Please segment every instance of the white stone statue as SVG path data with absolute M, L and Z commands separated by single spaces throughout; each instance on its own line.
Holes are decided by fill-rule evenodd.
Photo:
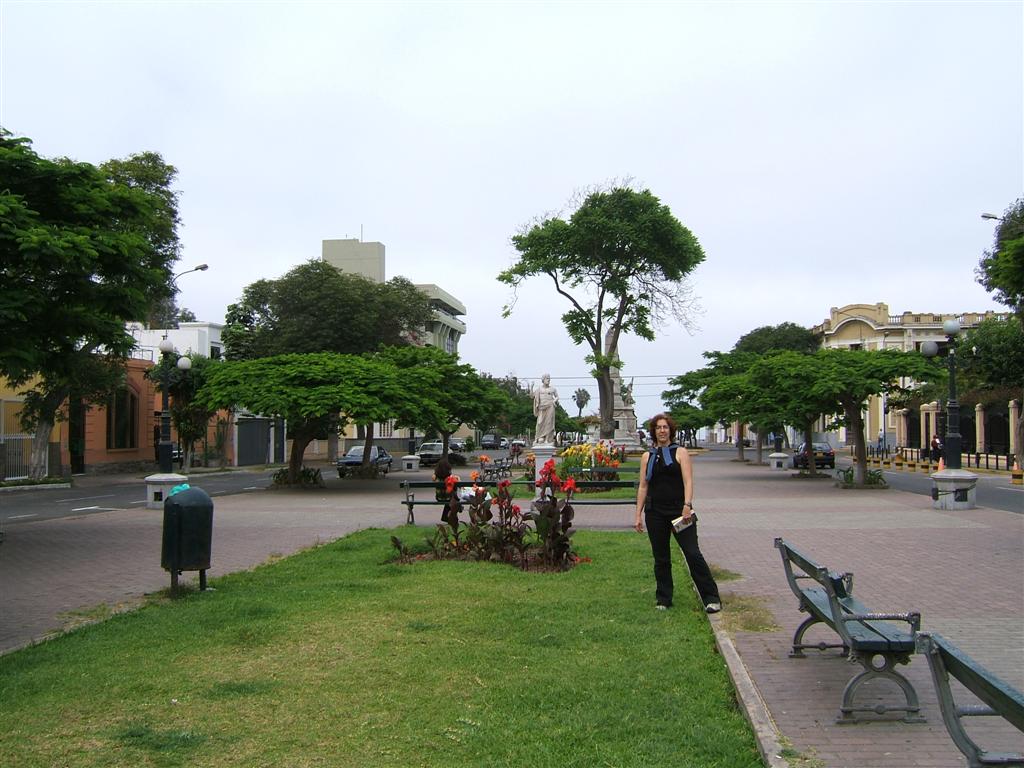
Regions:
M 550 386 L 550 375 L 546 373 L 542 376 L 542 385 L 533 391 L 533 413 L 537 417 L 535 433 L 535 442 L 538 444 L 553 445 L 555 441 L 555 423 L 556 405 L 559 399 L 557 390 Z

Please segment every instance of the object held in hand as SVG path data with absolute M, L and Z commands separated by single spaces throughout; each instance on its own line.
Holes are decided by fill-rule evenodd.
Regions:
M 683 516 L 677 517 L 671 521 L 673 528 L 676 532 L 680 532 L 691 526 L 697 519 L 695 514 L 692 514 L 688 519 Z

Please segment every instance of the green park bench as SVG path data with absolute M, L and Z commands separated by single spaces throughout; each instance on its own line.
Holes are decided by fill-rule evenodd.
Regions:
M 799 610 L 810 615 L 798 626 L 793 638 L 791 658 L 804 657 L 804 649 L 813 648 L 821 651 L 840 647 L 849 660 L 858 662 L 863 669 L 846 684 L 836 723 L 855 722 L 857 712 L 872 712 L 880 715 L 890 711 L 904 711 L 904 722 L 924 722 L 916 692 L 908 679 L 896 671 L 896 664 L 907 664 L 915 649 L 915 633 L 920 629 L 920 614 L 916 612 L 892 613 L 874 613 L 852 596 L 853 573 L 836 573 L 819 564 L 781 538 L 775 538 L 775 547 L 780 550 L 788 584 L 799 601 Z M 856 707 L 853 700 L 858 688 L 866 682 L 878 678 L 886 679 L 898 685 L 906 699 L 906 706 L 877 705 L 872 707 Z M 804 643 L 804 636 L 809 627 L 819 623 L 827 624 L 839 637 L 840 643 Z M 909 631 L 890 623 L 893 619 L 909 623 Z M 803 586 L 800 582 L 815 582 L 810 586 Z
M 980 747 L 968 734 L 962 722 L 962 717 L 977 716 L 1000 716 L 1024 733 L 1024 694 L 988 671 L 939 634 L 933 633 L 917 633 L 917 651 L 928 659 L 945 726 L 957 747 L 966 757 L 970 768 L 985 766 L 1024 766 L 1024 753 L 989 752 Z M 949 681 L 951 675 L 980 700 L 982 704 L 957 706 Z
M 431 481 L 403 481 L 400 485 L 405 493 L 405 498 L 401 503 L 407 506 L 407 524 L 415 524 L 414 509 L 418 506 L 434 506 L 443 507 L 446 502 L 437 500 L 436 493 L 444 487 L 443 482 Z M 617 499 L 588 499 L 579 495 L 574 495 L 571 502 L 574 507 L 585 505 L 635 505 L 635 498 Z M 637 488 L 637 481 L 577 481 L 577 487 L 580 491 L 589 488 L 602 488 L 600 489 L 627 487 Z M 496 488 L 500 481 L 492 479 L 473 482 L 459 481 L 455 487 L 462 488 L 473 487 Z M 416 499 L 416 489 L 430 489 L 432 495 L 427 499 Z M 511 481 L 511 485 L 533 485 L 528 481 Z

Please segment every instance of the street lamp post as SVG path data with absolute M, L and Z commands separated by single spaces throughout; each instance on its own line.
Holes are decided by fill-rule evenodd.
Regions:
M 959 322 L 955 319 L 944 321 L 943 330 L 949 342 L 949 349 L 947 359 L 949 375 L 949 393 L 947 405 L 947 415 L 945 453 L 945 464 L 948 469 L 961 469 L 961 442 L 959 408 L 957 397 L 955 348 L 956 338 L 960 331 Z
M 961 458 L 962 440 L 960 432 L 960 417 L 957 396 L 955 346 L 957 337 L 961 329 L 959 322 L 955 319 L 948 319 L 943 324 L 943 331 L 949 343 L 947 362 L 949 374 L 949 390 L 947 406 L 946 437 L 944 448 L 945 468 L 932 475 L 933 483 L 932 493 L 935 507 L 942 509 L 967 509 L 975 507 L 975 488 L 978 476 L 962 469 Z M 934 341 L 927 341 L 922 346 L 922 353 L 929 358 L 937 354 L 938 348 Z
M 171 372 L 170 361 L 175 351 L 173 343 L 166 337 L 161 342 L 159 347 L 164 363 L 162 374 L 160 378 L 162 403 L 160 429 L 160 439 L 158 447 L 159 471 L 164 474 L 173 473 L 173 454 L 171 436 L 171 420 L 169 408 L 169 393 Z M 177 361 L 176 365 L 179 370 L 186 371 L 191 368 L 191 360 L 185 356 L 181 356 Z

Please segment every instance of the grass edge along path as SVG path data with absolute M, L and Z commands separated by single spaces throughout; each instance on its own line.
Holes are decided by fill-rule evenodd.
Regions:
M 0 658 L 0 765 L 10 768 L 45 766 L 558 766 L 762 766 L 762 762 L 706 620 L 679 567 L 676 608 L 655 612 L 649 548 L 645 538 L 614 532 L 578 531 L 575 546 L 590 561 L 562 574 L 525 573 L 503 564 L 449 562 L 392 563 L 391 533 L 412 542 L 430 529 L 366 530 L 260 568 L 211 580 L 215 591 L 157 603 Z

